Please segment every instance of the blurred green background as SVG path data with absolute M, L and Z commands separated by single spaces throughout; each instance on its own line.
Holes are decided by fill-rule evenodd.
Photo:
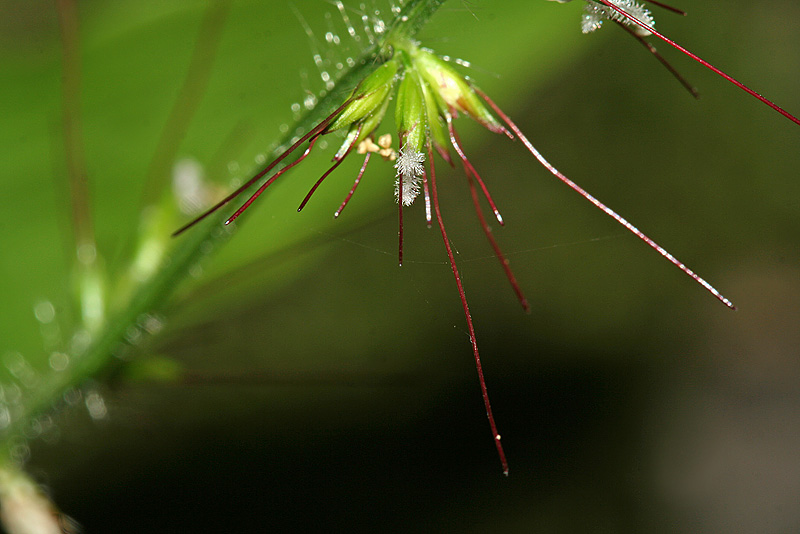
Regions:
M 48 436 L 31 442 L 30 471 L 88 532 L 311 530 L 589 532 L 790 532 L 800 529 L 800 245 L 800 129 L 666 45 L 657 46 L 703 94 L 697 102 L 636 42 L 611 24 L 589 37 L 579 31 L 581 5 L 527 0 L 461 2 L 450 0 L 419 36 L 425 46 L 472 63 L 469 75 L 504 108 L 550 161 L 705 277 L 740 307 L 732 313 L 623 229 L 551 177 L 519 145 L 462 120 L 458 124 L 468 152 L 503 213 L 507 227 L 494 231 L 534 309 L 523 314 L 477 224 L 462 173 L 439 166 L 442 207 L 469 299 L 493 405 L 511 467 L 510 478 L 502 477 L 483 410 L 463 315 L 438 231 L 425 226 L 422 202 L 406 211 L 406 265 L 396 267 L 396 213 L 391 166 L 374 159 L 353 201 L 337 222 L 330 217 L 348 190 L 361 162 L 351 159 L 334 172 L 299 216 L 295 207 L 329 162 L 321 150 L 263 196 L 228 245 L 206 260 L 163 311 L 165 329 L 140 343 L 137 358 L 173 358 L 185 372 L 178 382 L 131 381 L 122 375 L 90 385 L 104 396 L 108 417 L 92 421 L 81 405 L 58 415 Z M 49 361 L 48 330 L 33 316 L 36 303 L 52 301 L 62 338 L 75 322 L 71 286 L 69 202 L 61 126 L 60 39 L 52 1 L 0 1 L 0 214 L 0 358 L 19 353 L 34 364 Z M 110 277 L 123 272 L 136 238 L 144 177 L 187 70 L 206 2 L 165 1 L 109 2 L 91 0 L 79 3 L 83 135 L 98 245 Z M 323 87 L 311 58 L 315 47 L 335 64 L 357 51 L 335 6 L 322 0 L 294 2 L 318 44 L 313 45 L 289 2 L 233 0 L 199 106 L 178 151 L 222 186 L 247 177 L 293 117 L 291 105 Z M 684 0 L 685 18 L 654 8 L 658 29 L 796 114 L 800 112 L 800 5 L 790 0 L 715 3 Z M 329 31 L 342 37 L 340 46 L 324 44 Z M 388 14 L 388 3 L 366 5 Z

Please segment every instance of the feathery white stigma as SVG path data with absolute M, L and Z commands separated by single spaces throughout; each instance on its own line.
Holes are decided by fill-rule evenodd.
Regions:
M 626 25 L 634 25 L 634 31 L 640 36 L 645 37 L 652 34 L 639 26 L 634 24 L 629 18 L 622 15 L 613 9 L 590 0 L 586 2 L 584 13 L 582 17 L 582 33 L 590 33 L 600 28 L 604 20 L 608 19 L 620 22 Z M 633 0 L 608 0 L 628 13 L 633 17 L 641 21 L 650 27 L 654 27 L 654 20 L 649 10 L 643 5 Z
M 420 191 L 420 184 L 424 169 L 425 154 L 410 148 L 402 147 L 399 151 L 395 165 L 398 178 L 395 183 L 395 198 L 398 203 L 402 201 L 404 206 L 410 206 L 418 195 Z M 402 193 L 400 190 L 400 178 L 402 175 Z

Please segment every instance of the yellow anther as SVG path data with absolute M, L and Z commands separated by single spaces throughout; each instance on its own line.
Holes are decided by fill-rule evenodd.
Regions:
M 357 147 L 357 154 L 365 154 L 368 152 L 372 153 L 379 152 L 380 147 L 373 142 L 372 138 L 369 137 L 359 143 Z
M 378 151 L 378 154 L 384 158 L 384 160 L 395 161 L 397 157 L 397 153 L 394 149 L 390 148 L 383 148 Z
M 381 148 L 386 149 L 390 149 L 392 145 L 392 138 L 391 134 L 384 134 L 378 138 L 378 144 Z

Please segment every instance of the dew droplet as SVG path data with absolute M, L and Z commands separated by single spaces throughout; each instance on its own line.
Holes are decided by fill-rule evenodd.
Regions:
M 365 12 L 361 17 L 362 22 L 364 31 L 371 45 L 375 43 L 374 36 L 371 29 L 368 15 Z M 365 8 L 364 4 L 361 4 L 362 12 Z
M 91 418 L 95 420 L 101 420 L 107 418 L 108 412 L 104 399 L 96 390 L 90 390 L 85 397 L 85 405 Z
M 152 335 L 157 333 L 163 329 L 165 321 L 161 316 L 154 314 L 146 313 L 148 314 L 143 314 L 139 317 L 137 322 L 148 334 Z
M 50 356 L 48 360 L 50 367 L 54 370 L 58 372 L 65 370 L 69 364 L 69 356 L 62 352 L 53 352 Z
M 44 427 L 42 435 L 41 434 L 40 439 L 46 443 L 50 444 L 57 443 L 61 436 L 61 432 L 59 427 L 51 421 L 48 426 Z
M 3 430 L 9 426 L 11 422 L 11 416 L 10 411 L 8 407 L 4 405 L 0 405 L 0 430 Z
M 69 406 L 74 406 L 79 403 L 82 397 L 82 393 L 78 388 L 73 388 L 66 391 L 62 396 L 63 401 Z
M 30 422 L 24 430 L 24 434 L 26 438 L 31 439 L 37 438 L 41 435 L 42 431 L 42 425 L 38 419 L 34 419 L 34 420 Z
M 315 106 L 317 102 L 315 95 L 311 94 L 308 94 L 305 98 L 303 102 L 304 106 L 307 110 L 312 110 Z
M 79 329 L 74 333 L 70 343 L 70 348 L 69 352 L 73 354 L 82 354 L 92 342 L 92 336 L 86 329 Z
M 84 265 L 90 265 L 94 263 L 97 257 L 97 252 L 94 243 L 83 243 L 77 247 L 76 253 L 78 261 Z
M 21 401 L 22 395 L 22 391 L 17 384 L 5 383 L 7 384 L 0 385 L 0 400 L 9 406 L 16 406 Z
M 33 388 L 37 383 L 39 378 L 37 373 L 31 366 L 21 353 L 17 352 L 10 352 L 4 358 L 4 362 L 6 367 L 13 376 L 26 388 Z
M 203 167 L 196 160 L 189 158 L 184 158 L 174 164 L 172 174 L 172 187 L 173 193 L 177 200 L 182 213 L 189 215 L 200 212 L 210 201 L 204 181 Z M 154 256 L 146 261 L 147 264 L 157 266 L 163 254 L 162 246 L 153 247 Z
M 13 439 L 9 446 L 10 455 L 13 461 L 19 464 L 23 464 L 26 463 L 30 456 L 30 449 L 27 441 L 23 438 L 20 437 Z
M 34 307 L 34 314 L 36 318 L 39 322 L 43 324 L 47 324 L 52 322 L 55 316 L 55 309 L 53 305 L 50 301 L 44 300 L 37 303 Z
M 138 326 L 134 325 L 129 325 L 125 333 L 125 337 L 126 341 L 132 345 L 136 345 L 141 342 L 142 338 L 142 333 Z
M 128 361 L 132 358 L 135 353 L 130 344 L 119 342 L 112 348 L 110 352 L 113 357 L 123 361 Z
M 202 266 L 198 264 L 194 264 L 189 270 L 189 275 L 194 278 L 196 279 L 200 278 L 203 274 L 204 271 Z M 228 225 L 231 226 L 233 225 Z
M 344 22 L 347 28 L 348 33 L 354 40 L 358 41 L 359 37 L 348 16 L 344 4 L 339 0 L 336 1 L 336 6 L 339 11 Z

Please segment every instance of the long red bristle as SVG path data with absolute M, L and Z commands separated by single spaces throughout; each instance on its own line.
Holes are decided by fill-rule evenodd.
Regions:
M 319 136 L 315 136 L 309 142 L 309 146 L 299 158 L 282 169 L 277 172 L 263 184 L 249 197 L 245 203 L 241 206 L 225 221 L 226 226 L 235 220 L 278 178 L 292 168 L 304 160 L 310 153 L 315 143 Z
M 622 28 L 643 45 L 683 86 L 696 99 L 700 97 L 698 90 L 683 77 L 672 64 L 661 55 L 654 46 L 644 38 L 636 33 L 635 31 L 623 23 L 615 20 L 618 26 Z
M 325 130 L 341 111 L 353 101 L 353 97 L 350 97 L 323 120 L 289 147 L 262 170 L 219 202 L 210 208 L 205 212 L 177 230 L 171 235 L 174 237 L 184 232 L 217 211 L 242 193 L 277 166 L 281 162 L 292 153 L 306 141 L 318 137 Z M 230 223 L 232 219 L 229 219 L 226 224 Z
M 398 178 L 398 188 L 399 192 L 398 197 L 398 215 L 399 219 L 398 234 L 398 262 L 401 267 L 403 263 L 403 177 L 402 173 L 398 173 L 397 180 Z
M 455 261 L 454 256 L 444 225 L 439 205 L 432 148 L 428 144 L 428 153 L 430 164 L 430 187 L 434 210 L 447 253 L 449 262 L 455 279 L 459 295 L 466 320 L 483 399 L 493 438 L 503 470 L 504 475 L 508 475 L 509 469 L 501 441 L 501 437 L 497 430 L 490 402 L 483 372 L 472 320 L 465 293 Z
M 480 186 L 496 218 L 502 227 L 504 221 L 500 212 L 493 200 L 485 183 L 469 161 L 466 155 L 460 145 L 460 141 L 454 129 L 453 125 L 452 116 L 448 115 L 447 120 L 448 129 L 451 143 L 462 161 L 465 167 L 470 170 Z M 506 131 L 504 127 L 502 131 Z
M 595 0 L 612 9 L 665 42 L 714 72 L 739 88 L 756 98 L 796 124 L 800 125 L 800 119 L 799 119 L 779 106 L 734 78 L 665 36 L 656 30 L 612 3 L 608 0 Z
M 342 203 L 339 207 L 334 214 L 334 218 L 338 218 L 341 213 L 349 202 L 356 190 L 366 169 L 372 153 L 368 151 L 365 156 L 364 162 L 356 178 L 352 187 Z
M 315 183 L 305 197 L 297 209 L 298 213 L 302 210 L 310 199 L 316 190 L 327 177 L 343 162 L 355 146 L 361 132 L 361 125 L 342 156 L 338 158 L 334 157 L 334 163 Z
M 505 256 L 499 246 L 480 208 L 478 193 L 471 175 L 465 167 L 466 173 L 474 208 L 482 228 L 492 248 L 504 271 L 509 282 L 521 305 L 526 313 L 530 313 L 530 305 L 523 293 L 510 266 L 509 260 Z
M 426 223 L 429 229 L 432 225 L 431 201 L 428 180 L 427 175 L 424 171 L 422 176 L 423 184 L 423 189 L 425 206 L 426 218 Z
M 509 282 L 521 305 L 526 312 L 530 313 L 530 306 L 519 285 L 507 259 L 500 248 L 481 210 L 478 193 L 473 178 L 473 168 L 469 166 L 465 162 L 463 166 L 470 190 L 473 205 L 483 231 L 495 253 L 495 257 L 499 260 Z M 454 128 L 452 133 L 457 137 Z
M 475 91 L 480 95 L 509 127 L 525 146 L 532 155 L 552 174 L 595 206 L 600 209 L 643 241 L 703 287 L 721 302 L 731 309 L 736 309 L 732 302 L 725 297 L 705 280 L 695 273 L 666 250 L 614 211 L 601 202 L 563 174 L 548 162 L 530 142 L 516 125 L 488 96 L 475 86 Z
M 670 5 L 660 2 L 653 0 L 647 0 L 648 2 L 682 16 L 686 16 L 687 14 L 686 12 L 680 9 Z

